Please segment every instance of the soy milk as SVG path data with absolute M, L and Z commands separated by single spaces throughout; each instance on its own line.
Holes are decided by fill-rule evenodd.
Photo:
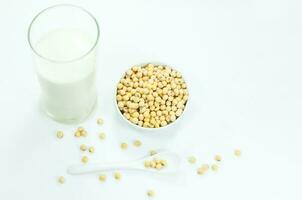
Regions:
M 79 121 L 87 116 L 92 110 L 95 104 L 96 100 L 95 75 L 95 54 L 94 41 L 85 34 L 78 30 L 66 29 L 59 29 L 46 34 L 36 43 L 35 48 L 40 55 L 41 56 L 47 59 L 36 59 L 36 68 L 41 87 L 42 87 L 42 105 L 47 114 L 59 121 L 68 122 L 74 122 Z

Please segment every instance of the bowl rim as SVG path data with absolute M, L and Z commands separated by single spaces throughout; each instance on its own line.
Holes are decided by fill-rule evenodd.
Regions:
M 188 93 L 189 93 L 188 98 L 182 113 L 176 120 L 170 123 L 165 126 L 157 128 L 150 128 L 142 127 L 138 125 L 133 123 L 124 117 L 124 116 L 119 108 L 117 104 L 116 96 L 118 88 L 117 87 L 117 86 L 122 78 L 125 76 L 123 75 L 127 72 L 126 71 L 133 67 L 129 67 L 131 68 L 127 68 L 122 74 L 115 85 L 114 96 L 114 103 L 120 117 L 129 124 L 133 127 L 140 130 L 152 132 L 163 130 L 175 125 L 176 123 L 180 121 L 187 109 L 188 103 L 190 98 L 190 94 L 189 87 L 187 87 Z M 158 62 L 145 62 L 143 63 L 131 66 L 136 66 L 141 67 L 148 64 L 161 65 L 169 67 L 174 70 L 178 71 L 176 68 L 172 67 L 171 66 L 164 63 Z M 182 73 L 182 77 L 185 83 L 187 84 L 187 82 Z

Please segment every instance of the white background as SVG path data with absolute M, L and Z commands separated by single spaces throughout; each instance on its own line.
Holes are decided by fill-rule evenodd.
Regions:
M 72 133 L 76 126 L 68 126 L 54 122 L 42 114 L 38 109 L 39 86 L 34 73 L 30 49 L 27 40 L 27 28 L 31 20 L 39 10 L 62 1 L 2 0 L 0 7 L 0 22 L 1 26 L 0 49 L 1 62 L 0 69 L 0 125 L 0 199 L 11 200 L 27 199 L 34 200 L 73 199 L 71 200 L 122 199 L 141 200 L 147 198 L 145 193 L 147 189 L 154 189 L 158 200 L 179 199 L 230 199 L 234 200 L 251 199 L 302 199 L 301 189 L 302 181 L 302 124 L 302 83 L 301 56 L 302 52 L 301 3 L 297 0 L 226 0 L 154 0 L 150 1 L 134 0 L 110 0 L 67 1 L 82 6 L 92 12 L 99 22 L 101 30 L 97 68 L 99 102 L 95 113 L 81 125 L 87 128 L 90 134 L 87 139 L 75 139 Z M 119 119 L 113 103 L 113 90 L 122 72 L 132 65 L 148 61 L 157 61 L 169 64 L 182 72 L 186 78 L 190 89 L 190 103 L 181 123 L 173 130 L 166 133 L 144 133 L 131 128 Z M 141 173 L 133 173 L 122 172 L 123 178 L 117 183 L 108 172 L 108 181 L 103 184 L 98 181 L 97 175 L 73 176 L 66 174 L 66 168 L 71 164 L 78 163 L 81 157 L 78 147 L 80 143 L 94 144 L 97 152 L 89 158 L 91 162 L 102 162 L 133 159 L 145 154 L 149 149 L 163 147 L 176 151 L 184 158 L 194 154 L 198 159 L 198 165 L 193 166 L 184 162 L 178 177 L 164 177 Z M 214 154 L 221 154 L 223 159 L 218 173 L 211 172 L 201 177 L 196 175 L 196 167 L 202 163 L 212 163 Z M 123 141 L 130 142 L 138 137 L 143 143 L 143 147 L 139 148 L 130 147 L 126 153 L 119 150 L 119 143 Z M 97 132 L 106 131 L 108 139 L 102 142 L 97 139 Z M 233 148 L 242 148 L 243 155 L 240 159 L 233 156 Z M 64 140 L 58 140 L 55 136 L 55 130 L 65 130 Z M 106 124 L 101 128 L 95 124 L 95 119 L 100 116 L 104 118 Z M 55 181 L 59 175 L 64 175 L 67 182 L 61 186 Z

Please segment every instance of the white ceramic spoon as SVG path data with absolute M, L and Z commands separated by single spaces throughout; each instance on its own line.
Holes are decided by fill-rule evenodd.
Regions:
M 89 164 L 85 164 L 75 165 L 68 168 L 67 172 L 72 175 L 78 175 L 83 174 L 100 172 L 118 170 L 134 170 L 147 171 L 157 173 L 175 173 L 178 171 L 180 164 L 180 160 L 181 160 L 178 154 L 171 152 L 167 151 L 163 151 L 151 156 L 146 156 L 142 158 L 132 161 L 125 162 L 107 163 Z M 151 160 L 154 158 L 162 159 L 167 161 L 167 166 L 166 166 L 160 170 L 149 168 L 145 168 L 144 163 L 145 160 Z

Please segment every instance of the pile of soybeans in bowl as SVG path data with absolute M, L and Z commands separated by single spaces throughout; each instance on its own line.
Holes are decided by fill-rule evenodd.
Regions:
M 184 112 L 188 99 L 189 95 L 186 83 L 181 73 L 165 65 L 148 63 L 143 65 L 134 66 L 127 71 L 118 83 L 116 93 L 116 104 L 120 112 L 127 121 L 136 126 L 151 129 L 156 129 L 168 126 L 177 120 Z

